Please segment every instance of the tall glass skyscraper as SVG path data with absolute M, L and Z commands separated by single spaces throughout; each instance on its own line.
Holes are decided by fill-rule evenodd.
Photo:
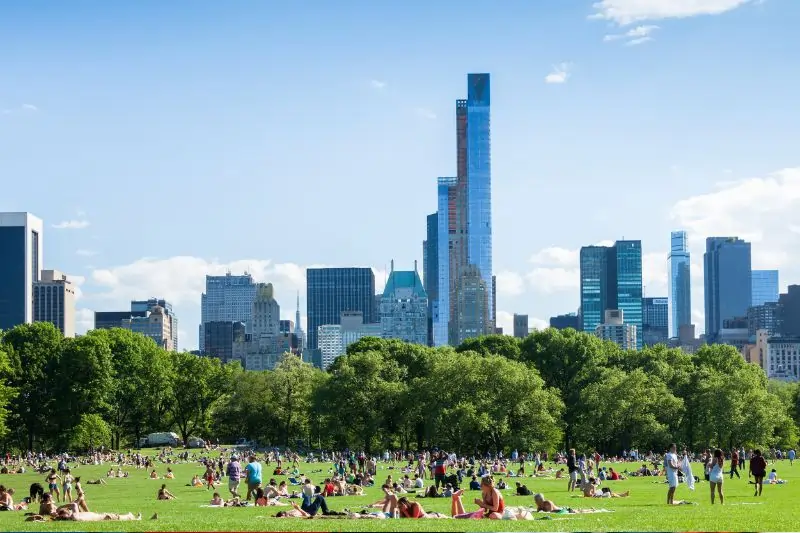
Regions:
M 650 346 L 668 342 L 668 298 L 658 297 L 645 297 L 643 300 L 643 328 L 640 334 L 643 346 Z
M 309 349 L 318 349 L 318 327 L 324 325 L 341 325 L 341 314 L 346 311 L 361 312 L 365 324 L 378 323 L 375 302 L 375 278 L 371 268 L 308 268 L 307 273 L 307 330 Z
M 438 185 L 438 297 L 432 298 L 436 303 L 432 304 L 433 345 L 456 345 L 473 336 L 494 333 L 494 288 L 492 266 L 491 179 L 490 96 L 490 74 L 468 74 L 468 98 L 456 100 L 456 178 L 439 178 Z
M 670 319 L 670 336 L 676 339 L 679 335 L 680 326 L 691 324 L 691 289 L 690 266 L 690 254 L 687 241 L 687 235 L 685 231 L 673 231 L 671 235 L 671 245 L 668 259 L 670 272 L 668 280 Z
M 199 349 L 203 354 L 205 350 L 205 335 L 204 324 L 212 322 L 242 322 L 250 326 L 253 303 L 256 295 L 257 286 L 250 274 L 246 272 L 242 275 L 233 275 L 229 272 L 224 275 L 216 276 L 206 275 L 205 293 L 201 294 L 201 322 L 199 328 Z
M 27 212 L 11 212 L 9 213 L 0 213 L 0 260 L 0 330 L 6 330 L 23 323 L 30 323 L 34 320 L 33 300 L 33 284 L 40 280 L 43 251 L 43 221 Z
M 752 270 L 752 306 L 758 306 L 767 303 L 773 303 L 778 301 L 779 297 L 779 270 Z
M 438 264 L 438 212 L 427 216 L 427 232 L 426 239 L 423 243 L 423 277 L 424 286 L 428 299 L 428 337 L 427 344 L 433 345 L 433 320 L 434 315 L 439 313 L 434 313 L 434 308 L 438 308 L 438 283 L 439 279 Z
M 751 244 L 736 237 L 708 237 L 706 241 L 706 251 L 704 255 L 705 329 L 706 338 L 709 343 L 716 342 L 725 320 L 746 317 L 752 300 Z
M 635 325 L 637 329 L 637 349 L 642 348 L 642 258 L 641 241 L 637 240 L 616 241 L 612 247 L 592 246 L 580 248 L 580 286 L 582 317 L 582 331 L 594 334 L 597 326 L 603 322 L 605 310 L 614 309 L 622 310 L 625 324 Z

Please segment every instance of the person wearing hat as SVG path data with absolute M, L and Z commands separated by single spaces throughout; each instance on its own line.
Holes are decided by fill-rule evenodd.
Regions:
M 241 466 L 238 460 L 238 456 L 234 453 L 229 460 L 226 471 L 229 481 L 228 485 L 230 493 L 234 497 L 239 497 L 238 488 L 240 484 L 241 474 Z

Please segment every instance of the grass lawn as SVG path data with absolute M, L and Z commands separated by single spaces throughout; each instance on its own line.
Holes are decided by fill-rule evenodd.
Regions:
M 166 481 L 168 489 L 179 498 L 173 501 L 156 501 L 156 492 L 163 481 L 149 480 L 145 471 L 128 468 L 131 477 L 124 479 L 108 479 L 108 485 L 85 485 L 86 480 L 105 476 L 108 466 L 82 467 L 73 470 L 74 475 L 81 476 L 90 510 L 100 512 L 141 512 L 144 518 L 141 522 L 112 522 L 90 523 L 60 522 L 34 523 L 24 521 L 22 512 L 0 512 L 0 531 L 266 531 L 573 531 L 792 531 L 800 524 L 800 464 L 790 467 L 787 460 L 775 465 L 780 477 L 790 481 L 785 485 L 765 486 L 763 497 L 755 498 L 747 479 L 726 479 L 724 487 L 726 499 L 724 507 L 710 505 L 709 484 L 701 482 L 693 493 L 681 485 L 676 496 L 699 504 L 666 508 L 666 484 L 653 482 L 654 478 L 639 478 L 607 483 L 615 492 L 632 491 L 627 499 L 582 499 L 566 493 L 566 481 L 525 478 L 525 483 L 534 492 L 541 491 L 558 505 L 576 508 L 606 508 L 615 512 L 584 515 L 555 516 L 551 519 L 521 522 L 478 520 L 415 520 L 277 519 L 268 517 L 282 508 L 204 508 L 211 496 L 205 489 L 186 487 L 194 473 L 202 475 L 203 468 L 193 465 L 174 465 L 176 479 Z M 359 510 L 378 499 L 381 494 L 380 488 L 369 488 L 364 497 L 337 497 L 328 499 L 331 509 Z M 16 501 L 27 495 L 31 483 L 39 482 L 46 486 L 43 475 L 27 473 L 23 475 L 0 475 L 0 483 L 16 489 Z M 450 498 L 420 500 L 426 510 L 449 513 Z M 532 497 L 512 497 L 513 489 L 504 490 L 507 505 L 532 505 Z M 466 510 L 472 510 L 470 503 L 477 493 L 466 492 L 464 499 Z M 392 471 L 381 465 L 378 477 L 381 481 Z M 318 484 L 326 477 L 325 473 L 316 473 L 310 478 Z M 305 465 L 309 471 L 330 465 Z M 159 514 L 158 521 L 147 520 L 154 512 Z M 228 496 L 226 486 L 218 490 L 224 497 Z M 700 465 L 695 465 L 695 473 L 702 472 Z M 158 472 L 163 475 L 167 467 L 160 467 Z

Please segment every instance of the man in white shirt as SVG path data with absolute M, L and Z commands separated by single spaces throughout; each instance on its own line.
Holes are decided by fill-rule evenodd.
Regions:
M 679 461 L 677 455 L 677 449 L 676 444 L 671 444 L 669 451 L 665 456 L 664 461 L 667 482 L 669 487 L 667 497 L 667 501 L 668 505 L 674 505 L 674 496 L 679 480 L 678 472 L 680 468 Z

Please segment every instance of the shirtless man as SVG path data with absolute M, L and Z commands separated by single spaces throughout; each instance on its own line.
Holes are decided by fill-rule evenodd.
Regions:
M 594 478 L 590 478 L 587 482 L 583 484 L 582 489 L 585 498 L 624 498 L 629 496 L 629 491 L 617 494 L 609 491 L 605 492 L 597 492 Z

